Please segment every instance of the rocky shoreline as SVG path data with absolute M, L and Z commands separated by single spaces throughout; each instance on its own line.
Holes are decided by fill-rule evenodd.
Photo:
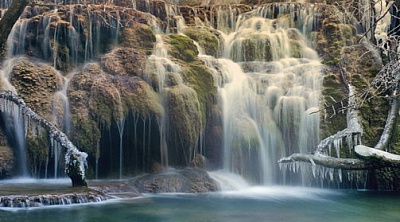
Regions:
M 216 183 L 208 174 L 205 170 L 193 168 L 187 168 L 185 169 L 173 170 L 166 172 L 142 175 L 128 180 L 111 181 L 88 181 L 89 188 L 73 188 L 67 187 L 65 191 L 58 189 L 56 185 L 52 190 L 39 191 L 35 191 L 28 189 L 24 191 L 18 188 L 18 193 L 24 192 L 24 194 L 14 194 L 15 191 L 6 192 L 0 183 L 0 207 L 5 208 L 22 208 L 41 207 L 59 205 L 67 205 L 99 202 L 119 198 L 131 198 L 138 197 L 145 193 L 201 193 L 217 191 L 218 187 Z M 11 182 L 5 186 L 15 186 Z

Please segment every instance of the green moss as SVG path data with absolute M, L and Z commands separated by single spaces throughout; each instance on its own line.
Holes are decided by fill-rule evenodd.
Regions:
M 82 151 L 88 153 L 89 156 L 95 156 L 99 155 L 98 147 L 100 140 L 100 131 L 98 128 L 98 123 L 93 120 L 88 116 L 85 117 L 83 116 L 80 117 L 76 116 L 72 118 L 72 129 L 71 134 L 72 142 Z
M 368 87 L 369 83 L 364 77 L 360 74 L 356 74 L 351 76 L 351 84 L 357 89 L 364 89 Z
M 361 122 L 364 131 L 362 139 L 365 145 L 374 147 L 378 141 L 385 125 L 386 120 L 389 108 L 389 107 L 386 101 L 378 99 L 374 99 L 370 101 L 365 101 L 360 108 L 360 113 L 362 121 Z
M 182 73 L 183 79 L 186 83 L 189 86 L 195 90 L 197 94 L 198 99 L 200 103 L 200 108 L 202 115 L 202 122 L 206 122 L 206 119 L 208 111 L 211 110 L 211 107 L 217 96 L 217 90 L 215 86 L 214 81 L 212 74 L 205 65 L 200 62 L 196 62 L 189 65 L 189 67 L 185 67 Z
M 342 53 L 342 65 L 345 69 L 344 71 L 347 75 L 348 80 L 355 88 L 356 92 L 362 92 L 370 87 L 370 84 L 375 77 L 375 76 L 382 65 L 379 60 L 367 47 L 362 44 L 358 44 L 343 48 Z M 388 106 L 387 101 L 383 100 L 381 96 L 374 93 L 374 90 L 370 90 L 368 96 L 374 99 L 362 101 L 362 97 L 358 100 L 363 102 L 359 106 L 359 113 L 360 121 L 364 131 L 362 138 L 363 144 L 374 147 L 378 141 L 383 130 L 386 120 L 389 107 Z M 352 32 L 352 30 L 347 30 L 348 32 Z
M 346 105 L 348 93 L 346 89 L 340 80 L 340 74 L 332 72 L 328 72 L 324 77 L 323 82 L 323 88 L 322 92 L 323 98 L 323 104 L 321 124 L 321 138 L 324 138 L 334 134 L 339 131 L 343 130 L 347 127 L 347 123 L 346 114 L 342 112 L 337 112 L 341 107 L 342 109 L 340 101 L 345 100 L 342 102 Z
M 44 166 L 46 162 L 48 155 L 48 148 L 49 146 L 47 140 L 48 136 L 46 131 L 42 132 L 39 137 L 32 135 L 31 131 L 30 130 L 27 139 L 27 146 L 30 163 L 30 168 L 33 169 L 37 169 L 41 167 L 39 166 Z
M 151 87 L 145 82 L 141 80 L 137 80 L 134 89 L 129 89 L 125 88 L 123 84 L 121 87 L 121 96 L 123 101 L 124 107 L 124 113 L 128 113 L 130 111 L 137 113 L 144 117 L 149 116 L 153 116 L 161 117 L 163 112 L 163 108 L 161 104 L 161 99 L 160 95 L 155 92 L 152 87 Z
M 236 62 L 249 61 L 272 61 L 273 59 L 271 49 L 271 45 L 270 41 L 263 36 L 254 35 L 250 38 L 245 38 L 247 39 L 235 41 L 232 48 L 231 55 L 232 60 Z
M 197 27 L 189 27 L 184 30 L 184 33 L 190 38 L 197 42 L 205 51 L 206 55 L 211 55 L 215 57 L 218 55 L 219 45 L 219 40 L 216 34 L 211 31 L 211 30 L 204 27 L 199 27 L 195 26 Z
M 173 35 L 168 35 L 168 39 L 167 37 L 166 39 L 169 44 L 169 49 L 168 51 L 169 55 L 177 59 L 181 60 L 185 62 L 193 62 L 197 58 L 198 52 L 197 48 L 194 44 L 192 40 L 185 36 L 177 34 L 171 34 Z
M 71 65 L 70 56 L 70 51 L 68 47 L 59 43 L 53 43 L 57 46 L 56 47 L 55 51 L 57 52 L 56 63 L 56 67 L 58 70 L 65 71 L 72 69 Z
M 323 22 L 322 30 L 317 34 L 312 34 L 318 52 L 323 58 L 322 63 L 328 65 L 336 66 L 341 63 L 342 51 L 343 47 L 355 44 L 356 36 L 354 27 L 346 24 L 339 23 L 336 19 L 326 18 Z
M 189 163 L 194 154 L 202 127 L 200 107 L 196 92 L 191 88 L 184 85 L 180 85 L 166 89 L 167 97 L 167 113 L 169 121 L 169 137 L 168 139 L 170 143 L 176 150 L 174 161 L 184 165 Z
M 301 51 L 302 53 L 302 47 L 300 43 L 296 40 L 289 40 L 290 48 L 290 52 L 291 56 L 297 58 L 301 58 L 302 54 Z
M 340 29 L 341 40 L 345 42 L 346 44 L 347 45 L 351 45 L 355 43 L 356 30 L 355 27 L 347 24 L 340 23 L 338 26 L 339 31 Z
M 122 108 L 122 102 L 118 90 L 114 87 L 112 83 L 106 81 L 102 82 L 98 81 L 91 89 L 91 95 L 89 101 L 89 111 L 93 117 L 106 127 L 110 127 L 112 119 L 121 119 L 124 115 Z

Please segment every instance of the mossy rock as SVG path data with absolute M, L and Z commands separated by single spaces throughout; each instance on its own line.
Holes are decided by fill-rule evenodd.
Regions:
M 200 111 L 200 106 L 197 94 L 192 88 L 184 85 L 180 85 L 166 89 L 167 99 L 167 112 L 169 124 L 168 134 L 169 134 L 168 139 L 170 146 L 174 151 L 169 154 L 175 156 L 172 160 L 177 164 L 182 165 L 188 165 L 191 161 L 194 155 L 202 128 L 203 128 L 202 115 Z
M 56 37 L 56 38 L 52 39 L 50 44 L 53 52 L 54 56 L 50 56 L 48 59 L 52 59 L 56 69 L 66 72 L 66 71 L 70 71 L 73 67 L 72 66 L 71 56 L 74 56 L 70 48 L 78 46 L 68 45 L 68 38 L 72 38 L 72 36 L 69 36 L 70 23 L 61 19 L 52 23 L 52 27 L 50 28 L 50 32 L 54 32 Z
M 213 75 L 209 69 L 204 65 L 204 63 L 197 58 L 198 51 L 193 41 L 187 37 L 182 35 L 173 34 L 165 37 L 168 49 L 168 53 L 173 59 L 180 67 L 179 73 L 182 77 L 183 83 L 184 84 L 194 89 L 197 94 L 198 99 L 200 103 L 200 108 L 202 116 L 202 122 L 206 122 L 207 114 L 211 108 L 211 104 L 216 100 L 217 89 L 214 83 Z M 179 54 L 183 51 L 190 52 L 189 54 Z M 170 84 L 170 86 L 177 85 L 177 84 Z M 187 49 L 182 49 L 182 47 L 187 47 Z M 181 43 L 177 42 L 181 40 Z
M 147 56 L 144 51 L 139 49 L 134 48 L 120 47 L 116 47 L 111 52 L 107 53 L 101 57 L 101 66 L 104 71 L 110 74 L 117 76 L 127 76 L 125 75 L 133 76 L 137 76 L 145 78 L 145 69 L 147 60 Z
M 119 79 L 117 84 L 120 89 L 121 95 L 123 101 L 124 107 L 124 113 L 133 112 L 145 117 L 153 116 L 160 117 L 164 114 L 164 109 L 162 105 L 161 96 L 155 92 L 153 88 L 144 81 L 140 79 L 135 77 L 136 78 L 125 78 Z
M 236 40 L 233 44 L 231 53 L 230 57 L 231 57 L 233 61 L 237 62 L 256 61 L 273 61 L 273 55 L 271 51 L 271 44 L 268 38 L 264 36 L 260 35 L 253 35 L 245 39 L 240 39 Z
M 14 170 L 15 158 L 13 152 L 11 148 L 7 146 L 0 146 L 0 178 L 6 178 L 10 177 L 14 175 Z
M 383 191 L 400 191 L 400 173 L 397 168 L 387 167 L 386 168 L 376 169 L 371 172 L 370 173 L 370 177 L 368 180 L 368 185 L 370 189 L 378 190 Z
M 54 93 L 62 89 L 62 76 L 58 74 L 56 70 L 50 66 L 46 64 L 34 63 L 25 58 L 21 58 L 14 61 L 12 70 L 11 75 L 10 81 L 17 91 L 19 95 L 28 105 L 31 108 L 36 112 L 48 120 L 52 120 L 52 101 Z
M 46 165 L 46 161 L 48 161 L 49 151 L 48 136 L 47 132 L 41 132 L 41 133 L 37 135 L 33 135 L 33 132 L 29 131 L 27 139 L 27 146 L 30 163 L 30 169 L 32 169 L 32 173 L 33 172 L 37 171 L 33 169 L 40 169 L 41 166 L 45 166 Z
M 363 43 L 342 48 L 343 55 L 342 56 L 342 66 L 351 85 L 355 87 L 356 92 L 361 93 L 370 88 L 370 84 L 378 73 L 382 66 L 380 58 L 368 49 L 364 42 Z M 362 143 L 373 148 L 378 141 L 383 130 L 389 110 L 389 102 L 383 99 L 384 95 L 375 94 L 374 90 L 369 90 L 368 97 L 373 98 L 370 100 L 366 100 L 359 104 L 359 116 L 364 132 L 362 136 Z
M 100 139 L 99 121 L 95 121 L 94 117 L 97 115 L 89 112 L 89 102 L 91 98 L 91 91 L 94 84 L 99 75 L 101 75 L 101 70 L 97 64 L 89 64 L 79 73 L 75 74 L 73 78 L 70 81 L 69 87 L 67 91 L 70 103 L 71 119 L 71 141 L 82 151 L 87 152 L 89 156 L 95 156 L 98 152 L 98 146 Z M 105 115 L 109 113 L 104 112 L 102 117 L 98 120 L 109 120 L 109 117 Z M 95 102 L 92 106 L 97 105 Z
M 183 61 L 184 62 L 191 62 L 195 61 L 199 52 L 198 52 L 197 48 L 194 44 L 193 40 L 192 40 L 186 36 L 177 34 L 170 34 L 172 35 L 168 35 L 165 39 L 167 42 L 169 46 L 168 50 L 168 54 L 172 57 Z
M 88 116 L 73 116 L 71 120 L 72 125 L 71 138 L 74 144 L 78 147 L 80 151 L 86 152 L 90 156 L 95 157 L 99 155 L 99 151 L 98 148 L 101 134 L 97 122 L 93 120 Z
M 301 58 L 302 56 L 302 46 L 300 42 L 296 40 L 289 40 L 290 48 L 290 56 L 296 58 Z
M 325 138 L 336 133 L 337 132 L 347 128 L 347 120 L 345 112 L 337 112 L 342 108 L 341 100 L 345 104 L 347 104 L 348 92 L 344 85 L 341 81 L 339 71 L 333 69 L 324 74 L 322 94 L 323 96 L 322 100 L 323 102 L 321 113 L 321 126 L 320 124 L 321 132 L 321 138 Z
M 397 124 L 394 132 L 392 136 L 392 141 L 389 152 L 390 151 L 395 154 L 400 155 L 400 124 Z
M 115 88 L 112 83 L 105 81 L 99 80 L 101 81 L 96 81 L 91 89 L 91 95 L 89 101 L 89 111 L 94 117 L 96 119 L 102 124 L 107 127 L 110 127 L 112 120 L 119 119 L 124 117 L 122 101 L 119 91 Z
M 210 55 L 216 57 L 221 53 L 219 51 L 220 47 L 220 41 L 222 41 L 223 40 L 219 38 L 219 34 L 213 30 L 205 27 L 195 26 L 193 27 L 188 27 L 183 30 L 184 34 L 195 41 L 204 49 L 205 53 L 205 54 Z
M 133 48 L 142 50 L 146 53 L 144 54 L 150 55 L 152 52 L 152 50 L 156 41 L 156 38 L 150 26 L 143 24 L 139 23 L 135 23 L 132 27 L 126 28 L 123 29 L 119 41 L 121 46 L 124 47 Z
M 202 116 L 202 122 L 206 122 L 207 115 L 211 109 L 212 104 L 216 101 L 217 95 L 217 90 L 212 74 L 208 68 L 203 64 L 199 61 L 191 64 L 187 67 L 184 67 L 182 71 L 182 76 L 185 83 L 196 91 L 198 99 L 200 103 L 200 108 Z
M 312 36 L 318 52 L 323 59 L 322 62 L 323 64 L 337 66 L 341 61 L 342 49 L 343 47 L 355 44 L 357 38 L 355 32 L 355 28 L 352 26 L 338 22 L 336 19 L 327 18 L 323 22 L 322 29 L 318 32 L 319 34 L 314 33 Z

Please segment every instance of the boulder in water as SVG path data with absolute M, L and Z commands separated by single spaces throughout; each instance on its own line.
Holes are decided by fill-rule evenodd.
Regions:
M 192 168 L 187 168 L 185 169 L 169 171 L 155 174 L 149 174 L 137 177 L 129 182 L 136 186 L 141 193 L 199 193 L 215 191 L 218 189 L 217 185 L 213 179 L 209 175 L 206 171 L 200 169 Z

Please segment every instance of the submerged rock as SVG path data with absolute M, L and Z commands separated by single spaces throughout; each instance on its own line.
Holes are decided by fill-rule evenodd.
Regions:
M 200 169 L 190 168 L 184 169 L 164 172 L 155 174 L 149 174 L 132 179 L 130 182 L 136 186 L 140 192 L 145 193 L 201 193 L 206 192 L 217 191 L 218 187 L 215 181 L 210 178 L 209 174 L 205 171 Z
M 218 186 L 215 181 L 211 178 L 207 172 L 201 169 L 193 168 L 182 169 L 159 173 L 143 175 L 129 180 L 119 181 L 108 180 L 100 181 L 89 181 L 90 187 L 71 188 L 64 190 L 66 188 L 49 188 L 42 184 L 38 186 L 34 185 L 21 193 L 17 195 L 13 194 L 7 194 L 12 190 L 17 190 L 21 188 L 17 187 L 4 187 L 0 186 L 0 190 L 4 190 L 0 195 L 0 207 L 23 208 L 39 207 L 57 205 L 65 205 L 100 202 L 111 199 L 126 198 L 134 198 L 139 196 L 143 193 L 200 193 L 218 191 Z
M 59 194 L 55 194 L 35 195 L 20 195 L 0 196 L 0 207 L 24 208 L 29 207 L 36 207 L 56 205 L 66 205 L 86 203 L 97 202 L 107 200 L 106 196 L 99 193 L 93 192 L 83 193 Z

